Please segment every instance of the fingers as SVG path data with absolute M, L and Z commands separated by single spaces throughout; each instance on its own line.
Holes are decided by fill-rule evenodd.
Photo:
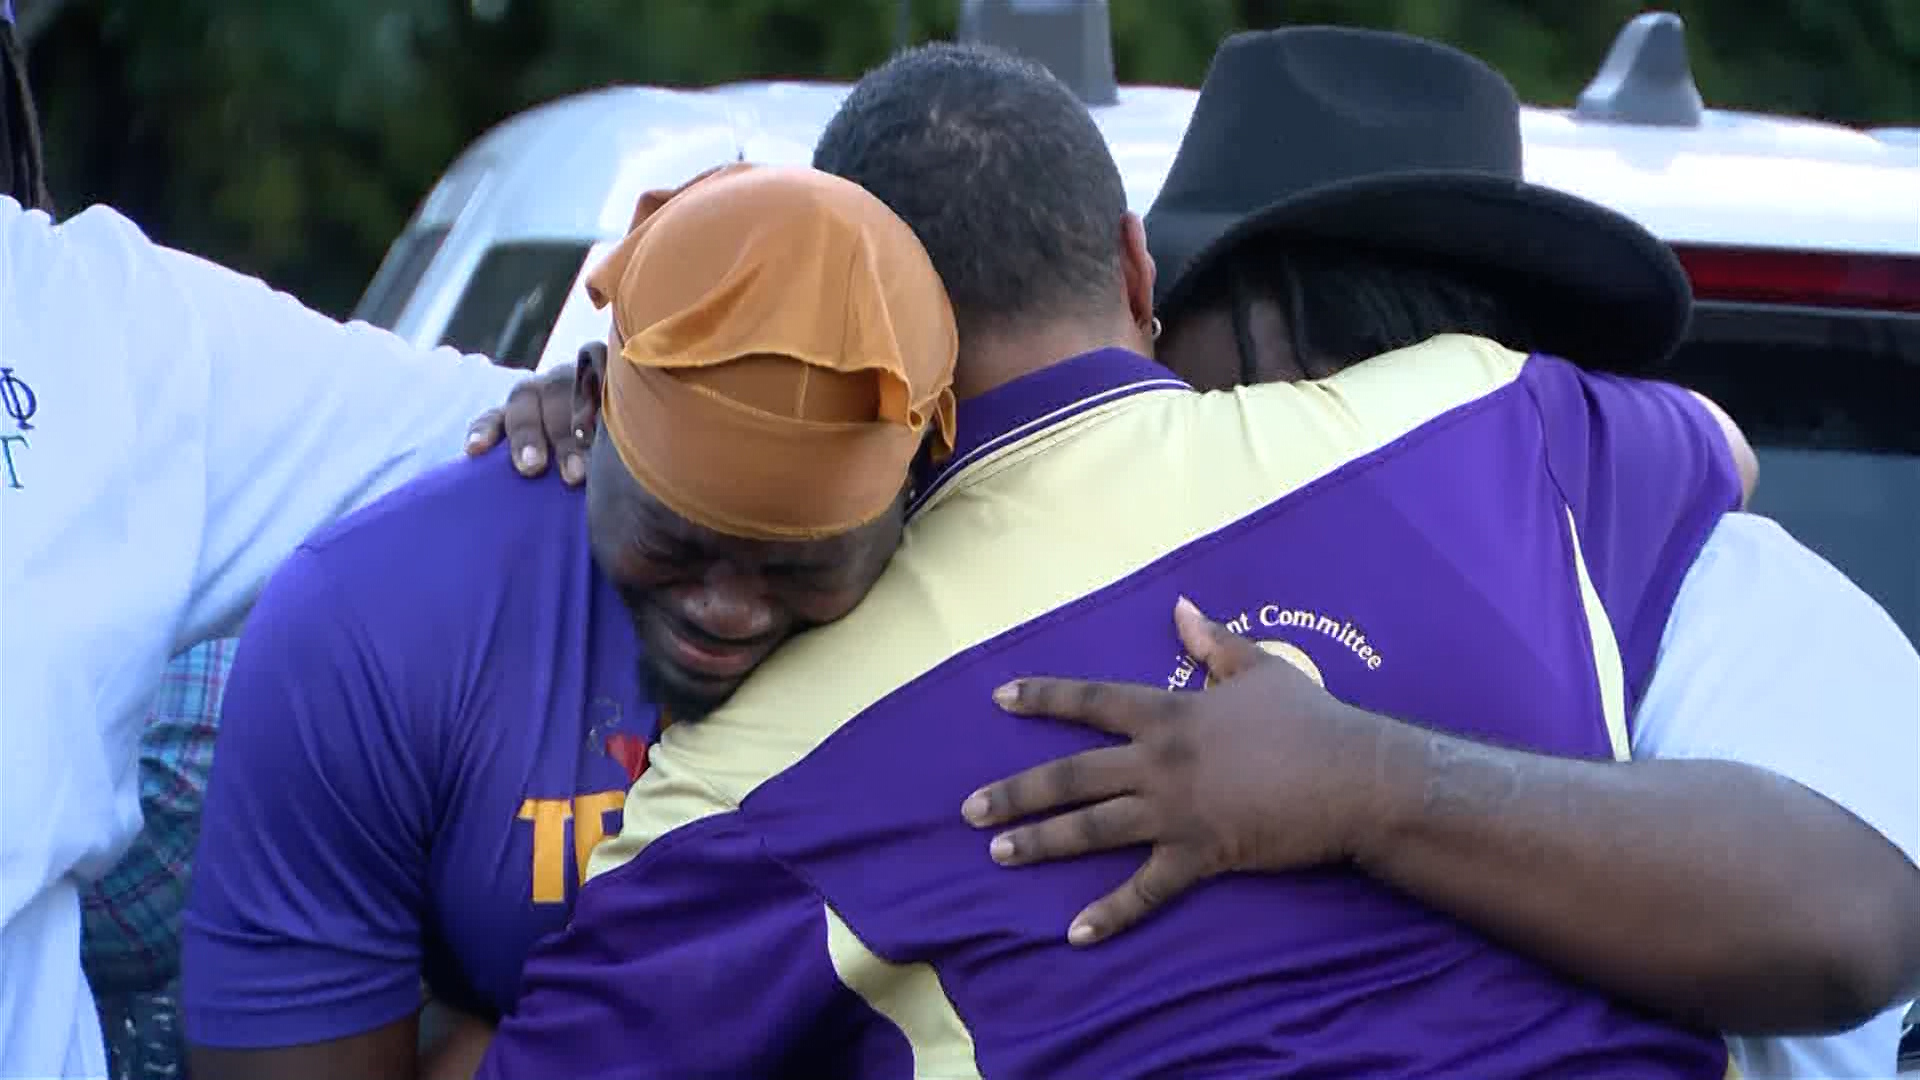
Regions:
M 1043 716 L 1074 721 L 1109 733 L 1132 738 L 1170 707 L 1172 694 L 1162 689 L 1135 685 L 1040 677 L 1021 679 L 1002 685 L 994 691 L 994 701 L 1003 709 L 1016 715 Z
M 536 378 L 523 381 L 513 388 L 503 410 L 503 424 L 515 468 L 524 476 L 532 477 L 542 475 L 547 468 L 550 446 L 543 420 L 542 387 L 547 380 Z
M 566 378 L 562 379 L 549 375 L 538 390 L 543 436 L 553 448 L 558 459 L 562 478 L 568 485 L 576 485 L 584 481 L 586 472 L 585 446 L 574 434 L 572 379 L 570 369 Z
M 1157 848 L 1145 864 L 1123 885 L 1076 916 L 1068 931 L 1068 943 L 1077 946 L 1091 945 L 1107 939 L 1139 922 L 1199 880 L 1200 875 L 1188 862 Z
M 577 487 L 585 481 L 587 473 L 587 463 L 586 450 L 591 444 L 592 432 L 588 431 L 586 440 L 577 439 L 570 435 L 565 440 L 566 445 L 561 452 L 561 474 L 564 482 L 569 486 Z
M 496 408 L 488 410 L 472 422 L 466 440 L 466 453 L 470 456 L 478 456 L 485 453 L 498 443 L 504 431 L 504 416 L 502 410 Z
M 1225 681 L 1268 658 L 1266 654 L 1245 638 L 1230 631 L 1224 625 L 1210 619 L 1184 595 L 1175 603 L 1174 616 L 1177 631 L 1189 655 L 1209 670 L 1216 680 Z
M 989 846 L 990 856 L 1001 865 L 1014 866 L 1061 859 L 1149 842 L 1153 839 L 1151 817 L 1145 800 L 1134 796 L 1122 796 L 1003 833 L 992 840 Z
M 1130 746 L 1114 746 L 1087 751 L 1040 765 L 976 791 L 963 803 L 962 814 L 975 827 L 998 825 L 1037 814 L 1105 799 L 1135 791 L 1140 774 L 1137 752 Z

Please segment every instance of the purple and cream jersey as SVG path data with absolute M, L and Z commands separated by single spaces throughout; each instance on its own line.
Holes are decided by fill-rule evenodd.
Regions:
M 1583 374 L 1568 364 L 1452 335 L 1376 359 L 1320 382 L 1196 395 L 1146 359 L 1115 350 L 1084 355 L 962 405 L 962 448 L 928 489 L 888 573 L 851 617 L 788 644 L 723 708 L 700 723 L 670 728 L 628 801 L 625 832 L 599 849 L 568 930 L 534 952 L 521 1002 L 502 1025 L 481 1076 L 853 1078 L 1410 1077 L 1719 1079 L 1729 1065 L 1722 1041 L 1627 1009 L 1349 869 L 1228 877 L 1206 883 L 1129 933 L 1084 951 L 1064 943 L 1072 915 L 1138 868 L 1138 850 L 1008 871 L 958 811 L 979 786 L 1106 740 L 1087 728 L 1003 714 L 989 694 L 1009 678 L 1037 674 L 1150 683 L 1196 693 L 1207 678 L 1178 645 L 1169 612 L 1183 594 L 1356 704 L 1471 737 L 1577 758 L 1625 757 L 1630 709 L 1688 562 L 1739 489 L 1720 429 L 1684 390 Z
M 594 845 L 618 830 L 626 788 L 645 767 L 657 714 L 642 696 L 636 640 L 627 610 L 590 558 L 583 494 L 560 483 L 520 479 L 497 453 L 433 471 L 310 539 L 276 575 L 250 616 L 230 675 L 185 925 L 184 1000 L 189 1040 L 221 1048 L 283 1047 L 360 1034 L 405 1018 L 421 1007 L 423 979 L 434 997 L 481 1016 L 498 1015 L 516 999 L 524 958 L 535 941 L 561 928 Z

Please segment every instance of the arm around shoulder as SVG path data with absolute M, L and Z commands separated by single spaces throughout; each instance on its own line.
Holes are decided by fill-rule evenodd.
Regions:
M 1637 701 L 1649 678 L 1667 617 L 1683 579 L 1721 516 L 1742 506 L 1744 487 L 1726 427 L 1695 394 L 1670 384 L 1581 371 L 1564 362 L 1530 362 L 1530 380 L 1545 432 L 1547 465 L 1573 517 L 1583 560 L 1618 640 L 1630 702 Z
M 446 349 L 425 350 L 365 323 L 342 324 L 255 280 L 181 252 L 158 249 L 160 262 L 193 300 L 209 360 L 206 543 L 197 574 L 195 603 L 189 614 L 189 634 L 207 635 L 238 618 L 271 571 L 308 533 L 436 465 L 459 458 L 473 417 L 501 402 L 524 374 Z
M 1847 812 L 1850 843 L 1796 852 L 1789 833 L 1781 835 L 1777 856 L 1783 866 L 1820 866 L 1846 852 L 1850 861 L 1809 877 L 1801 926 L 1822 936 L 1807 945 L 1828 955 L 1836 966 L 1831 983 L 1866 1009 L 1920 993 L 1920 772 L 1920 656 L 1883 608 L 1831 565 L 1766 518 L 1732 513 L 1716 528 L 1681 591 L 1662 642 L 1659 665 L 1635 719 L 1634 757 L 1654 761 L 1717 759 L 1758 767 Z

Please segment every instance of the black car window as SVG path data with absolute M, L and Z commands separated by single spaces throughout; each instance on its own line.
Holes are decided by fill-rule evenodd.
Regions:
M 1920 315 L 1891 311 L 1701 302 L 1686 344 L 1676 355 L 1667 376 L 1714 398 L 1739 422 L 1756 448 L 1762 469 L 1751 509 L 1774 519 L 1846 573 L 1890 612 L 1910 639 L 1920 644 Z
M 504 366 L 530 370 L 535 367 L 591 244 L 572 241 L 542 241 L 501 244 L 489 250 L 480 262 L 461 297 L 440 343 L 488 356 Z

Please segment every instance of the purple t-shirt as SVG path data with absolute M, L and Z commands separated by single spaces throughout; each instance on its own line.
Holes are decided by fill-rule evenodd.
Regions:
M 185 925 L 183 964 L 188 1038 L 206 1046 L 246 1048 L 296 1045 L 362 1033 L 404 1018 L 420 1007 L 423 977 L 436 997 L 480 1015 L 496 1015 L 514 1002 L 525 957 L 535 940 L 562 927 L 592 846 L 619 829 L 624 791 L 645 766 L 657 713 L 641 696 L 637 646 L 627 611 L 590 556 L 583 494 L 554 481 L 525 481 L 507 467 L 499 452 L 430 473 L 311 538 L 278 572 L 249 617 L 230 678 Z
M 1487 741 L 1576 758 L 1619 754 L 1626 690 L 1673 602 L 1672 586 L 1739 491 L 1718 427 L 1683 391 L 1586 375 L 1563 362 L 1451 338 L 1370 362 L 1321 385 L 1195 396 L 1145 359 L 1114 351 L 1084 355 L 962 405 L 959 447 L 880 584 L 848 619 L 790 643 L 713 716 L 670 732 L 631 798 L 625 832 L 606 846 L 569 925 L 529 959 L 524 997 L 497 1035 L 480 1077 L 763 1078 L 1046 1077 L 1052 1080 L 1287 1076 L 1719 1080 L 1728 1059 L 1718 1036 L 1653 1019 L 1484 938 L 1408 896 L 1343 867 L 1210 880 L 1123 936 L 1082 951 L 1064 944 L 1070 917 L 1138 869 L 1140 850 L 1011 870 L 990 862 L 986 835 L 960 820 L 961 801 L 983 784 L 1109 740 L 1087 728 L 1010 716 L 991 705 L 993 687 L 1019 675 L 1050 674 L 1200 689 L 1208 675 L 1181 654 L 1170 612 L 1183 594 L 1359 705 Z

